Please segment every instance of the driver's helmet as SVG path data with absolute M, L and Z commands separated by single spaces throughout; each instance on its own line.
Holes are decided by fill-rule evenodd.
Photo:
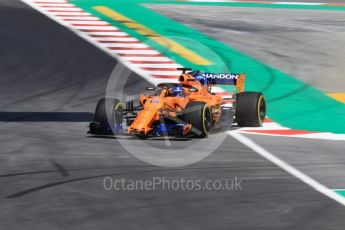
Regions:
M 203 85 L 207 85 L 208 82 L 207 81 L 206 77 L 202 75 L 204 74 L 201 73 L 196 76 L 195 77 L 197 81 L 198 81 Z
M 175 86 L 174 88 L 173 86 L 172 93 L 173 96 L 182 97 L 184 96 L 184 91 L 182 86 Z

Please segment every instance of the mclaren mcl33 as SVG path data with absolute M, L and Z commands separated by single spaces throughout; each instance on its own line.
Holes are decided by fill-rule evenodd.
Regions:
M 161 83 L 154 87 L 150 87 L 146 88 L 147 92 L 141 95 L 139 99 L 135 101 L 129 101 L 122 103 L 119 99 L 113 98 L 103 98 L 98 101 L 95 112 L 94 122 L 90 123 L 90 127 L 89 134 L 100 135 L 114 135 L 121 134 L 134 135 L 141 138 L 160 136 L 197 137 L 207 137 L 211 130 L 222 128 L 230 128 L 235 122 L 240 127 L 258 127 L 262 126 L 266 113 L 266 103 L 265 98 L 261 92 L 244 92 L 245 74 L 219 73 L 206 73 L 196 70 L 193 71 L 189 68 L 179 68 L 182 72 L 177 83 Z M 223 85 L 234 85 L 232 92 L 217 94 L 212 92 L 212 87 L 216 86 L 220 87 Z

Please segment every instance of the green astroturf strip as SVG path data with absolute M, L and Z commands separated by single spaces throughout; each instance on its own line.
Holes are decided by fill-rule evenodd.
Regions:
M 282 125 L 295 129 L 300 129 L 326 132 L 345 133 L 345 105 L 329 97 L 315 88 L 263 63 L 236 50 L 231 47 L 213 39 L 192 28 L 186 26 L 159 14 L 137 3 L 101 0 L 73 0 L 72 3 L 120 28 L 135 37 L 147 43 L 153 47 L 176 61 L 182 65 L 207 71 L 223 72 L 229 69 L 233 72 L 242 72 L 247 73 L 246 90 L 261 91 L 266 96 L 268 104 L 268 116 Z M 205 57 L 215 64 L 207 66 L 196 66 L 162 46 L 131 30 L 124 26 L 119 22 L 111 20 L 105 16 L 92 9 L 92 7 L 100 5 L 106 6 L 147 27 L 159 34 L 172 39 L 182 45 Z M 325 75 L 325 84 L 327 84 L 327 78 Z
M 341 195 L 345 197 L 345 189 L 343 190 L 336 190 L 334 191 Z

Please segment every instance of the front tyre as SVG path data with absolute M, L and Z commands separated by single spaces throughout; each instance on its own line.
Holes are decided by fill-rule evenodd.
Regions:
M 118 131 L 123 128 L 122 127 L 123 115 L 123 108 L 122 104 L 118 99 L 112 98 L 103 98 L 98 101 L 95 112 L 95 122 L 106 123 L 108 123 L 113 129 L 114 127 L 116 131 Z
M 261 127 L 263 124 L 266 114 L 266 102 L 265 98 L 262 93 L 256 92 L 244 92 L 237 94 L 236 107 L 236 111 L 235 115 L 238 126 L 243 127 Z
M 193 102 L 189 102 L 186 107 L 183 116 L 184 121 L 187 123 L 192 125 L 192 131 L 196 137 L 206 137 L 208 134 L 212 126 L 212 115 L 211 110 L 205 102 L 195 101 Z

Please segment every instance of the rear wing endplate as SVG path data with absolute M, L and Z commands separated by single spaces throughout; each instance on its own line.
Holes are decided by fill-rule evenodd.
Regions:
M 207 80 L 208 84 L 213 85 L 234 85 L 239 93 L 244 91 L 245 75 L 246 74 L 228 73 L 203 73 L 203 77 Z

